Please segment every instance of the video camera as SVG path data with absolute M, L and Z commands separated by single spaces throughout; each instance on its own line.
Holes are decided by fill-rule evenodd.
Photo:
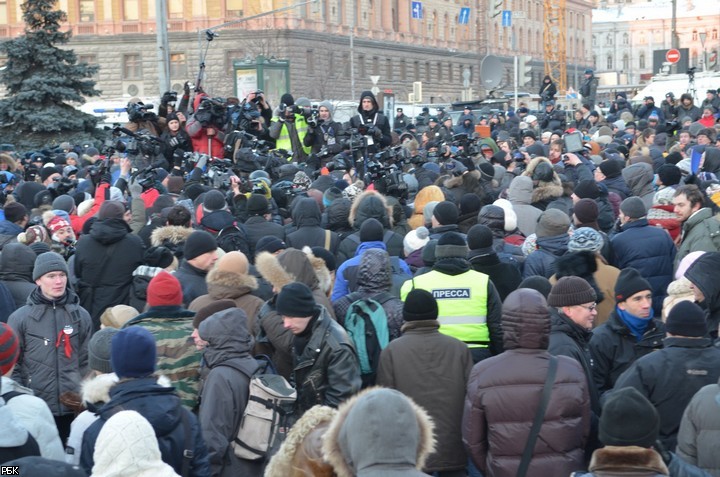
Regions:
M 196 120 L 204 127 L 223 128 L 227 120 L 226 107 L 226 101 L 222 98 L 214 98 L 204 97 L 201 101 L 194 115 Z
M 146 105 L 141 102 L 135 103 L 128 103 L 126 109 L 128 116 L 130 122 L 134 122 L 149 121 L 155 119 L 156 117 L 155 113 L 150 112 L 154 107 L 152 104 Z

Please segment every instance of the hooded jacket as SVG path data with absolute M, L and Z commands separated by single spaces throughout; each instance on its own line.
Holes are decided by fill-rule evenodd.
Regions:
M 413 215 L 407 220 L 412 230 L 425 225 L 423 214 L 424 209 L 427 203 L 435 201 L 440 202 L 445 200 L 445 196 L 440 188 L 434 185 L 430 185 L 421 189 L 416 196 L 414 202 Z
M 28 297 L 36 287 L 35 283 L 32 279 L 32 273 L 37 255 L 27 245 L 16 243 L 6 244 L 0 257 L 0 283 L 6 286 L 12 295 L 16 309 L 22 307 L 26 302 Z
M 531 200 L 531 204 L 537 207 L 541 210 L 545 210 L 549 203 L 563 195 L 563 190 L 561 181 L 557 173 L 553 171 L 551 181 L 538 181 L 538 183 L 533 189 Z M 552 166 L 550 160 L 544 157 L 536 157 L 530 161 L 522 175 L 532 178 L 535 169 L 542 161 Z
M 467 346 L 462 342 L 439 332 L 439 322 L 435 320 L 409 321 L 404 324 L 402 337 L 390 343 L 381 353 L 377 377 L 378 385 L 396 389 L 412 399 L 430 414 L 436 426 L 437 448 L 428 458 L 424 468 L 426 472 L 464 470 L 467 464 L 467 456 L 463 447 L 461 431 L 463 406 L 467 383 L 473 364 L 472 356 Z
M 219 476 L 259 475 L 263 461 L 250 461 L 236 457 L 232 445 L 248 402 L 250 376 L 257 370 L 257 364 L 250 354 L 254 341 L 248 327 L 248 320 L 243 311 L 239 309 L 229 309 L 220 312 L 201 323 L 198 330 L 200 337 L 209 343 L 203 352 L 204 362 L 210 370 L 204 378 L 199 416 L 203 437 L 207 446 L 212 475 Z
M 532 199 L 533 189 L 532 180 L 526 176 L 518 176 L 512 180 L 507 191 L 508 200 L 510 201 L 517 216 L 517 227 L 526 237 L 534 233 L 540 215 L 542 211 L 536 207 L 532 206 Z
M 704 300 L 700 305 L 707 310 L 707 315 L 708 331 L 712 337 L 717 337 L 718 329 L 720 325 L 720 282 L 716 279 L 720 263 L 720 253 L 706 253 L 701 256 L 689 267 L 684 276 L 704 294 Z
M 626 185 L 630 188 L 632 195 L 640 198 L 648 211 L 653 205 L 654 192 L 653 185 L 654 175 L 652 166 L 646 163 L 641 162 L 628 166 L 622 170 L 622 177 L 624 178 Z
M 677 438 L 677 455 L 686 462 L 702 469 L 715 477 L 720 476 L 720 452 L 718 446 L 720 442 L 720 416 L 718 398 L 720 394 L 720 384 L 716 383 L 704 387 L 694 395 L 685 409 Z
M 324 229 L 320 226 L 321 222 L 321 211 L 316 201 L 311 198 L 302 198 L 296 202 L 293 208 L 292 215 L 294 225 L 298 228 L 293 232 L 288 234 L 286 238 L 286 243 L 288 247 L 292 247 L 299 250 L 306 246 L 311 247 L 319 246 L 325 248 L 334 255 L 336 254 L 340 243 L 337 233 Z
M 718 219 L 714 217 L 711 209 L 703 207 L 692 215 L 682 224 L 682 239 L 675 258 L 676 263 L 675 268 L 686 255 L 693 251 L 719 251 L 713 239 L 710 235 L 710 231 L 715 231 L 719 227 L 717 223 Z M 708 221 L 707 225 L 703 224 L 704 221 Z
M 507 298 L 503 307 L 503 329 L 505 352 L 475 365 L 469 379 L 463 419 L 463 439 L 472 460 L 485 475 L 508 477 L 516 475 L 542 392 L 549 366 L 550 354 L 547 350 L 551 325 L 549 312 L 544 297 L 537 291 L 521 288 Z M 559 356 L 551 396 L 527 475 L 568 475 L 573 471 L 584 467 L 584 448 L 589 434 L 590 422 L 590 403 L 586 377 L 579 362 L 566 356 Z
M 434 448 L 435 443 L 433 422 L 424 410 L 398 391 L 381 388 L 370 388 L 355 396 L 340 407 L 325 436 L 323 446 L 323 456 L 333 467 L 338 477 L 418 477 L 428 475 L 418 470 L 424 467 L 427 458 Z M 387 422 L 392 422 L 393 426 L 388 426 Z
M 123 410 L 134 410 L 141 414 L 154 429 L 163 462 L 172 466 L 176 474 L 181 474 L 184 450 L 192 451 L 192 458 L 189 464 L 190 476 L 207 477 L 211 475 L 207 451 L 197 418 L 180 404 L 180 400 L 172 387 L 163 387 L 153 376 L 145 378 L 129 379 L 117 384 L 110 389 L 110 401 L 98 410 L 99 419 L 88 428 L 83 437 L 81 460 L 80 465 L 89 474 L 94 465 L 94 452 L 100 431 L 110 417 Z M 185 447 L 187 437 L 190 441 L 190 448 Z
M 523 279 L 535 275 L 539 275 L 549 279 L 555 273 L 556 269 L 555 263 L 557 258 L 567 253 L 567 248 L 570 237 L 567 233 L 549 237 L 543 237 L 536 240 L 537 249 L 527 256 L 523 269 Z
M 14 381 L 32 390 L 34 394 L 45 401 L 54 416 L 73 414 L 71 410 L 60 403 L 60 395 L 66 392 L 78 392 L 81 380 L 88 370 L 88 344 L 92 334 L 92 323 L 89 315 L 80 305 L 80 300 L 74 292 L 67 290 L 64 296 L 54 301 L 45 298 L 38 286 L 28 297 L 27 304 L 13 313 L 8 320 L 8 324 L 12 327 L 18 337 L 21 352 L 12 376 Z M 72 331 L 68 336 L 64 330 Z
M 74 269 L 77 280 L 77 289 L 82 305 L 91 315 L 95 329 L 99 329 L 99 320 L 101 315 L 107 308 L 120 304 L 128 304 L 134 271 L 143 261 L 144 245 L 139 237 L 131 233 L 130 228 L 124 220 L 115 218 L 95 221 L 92 226 L 90 234 L 82 236 L 76 246 Z
M 380 149 L 388 146 L 392 143 L 392 138 L 388 119 L 384 115 L 380 110 L 378 103 L 373 93 L 369 91 L 362 91 L 360 98 L 360 102 L 357 109 L 358 115 L 353 116 L 350 120 L 350 129 L 357 129 L 362 125 L 369 127 L 372 126 L 378 131 L 373 137 L 374 145 L 371 146 L 370 151 L 375 152 Z M 365 98 L 370 98 L 373 104 L 373 108 L 369 111 L 362 110 L 362 100 Z
M 206 279 L 208 272 L 195 267 L 189 263 L 186 259 L 182 259 L 178 268 L 173 274 L 178 280 L 182 286 L 183 306 L 187 307 L 191 303 L 197 298 L 208 293 Z
M 386 245 L 388 253 L 392 256 L 402 257 L 404 252 L 403 243 L 403 236 L 392 231 L 393 224 L 392 219 L 392 208 L 389 207 L 384 197 L 380 193 L 373 191 L 365 191 L 354 200 L 351 209 L 349 217 L 349 222 L 356 231 L 341 242 L 336 255 L 338 265 L 354 256 L 358 246 L 360 244 L 359 233 L 360 228 L 363 222 L 370 218 L 375 218 L 382 224 L 385 230 L 383 241 Z

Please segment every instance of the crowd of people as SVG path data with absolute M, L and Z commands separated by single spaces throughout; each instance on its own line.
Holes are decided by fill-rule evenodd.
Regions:
M 686 94 L 677 103 L 670 92 L 659 107 L 650 96 L 636 108 L 620 93 L 605 116 L 595 105 L 596 80 L 589 69 L 582 90 L 586 100 L 570 122 L 555 103 L 556 90 L 549 77 L 543 82 L 541 110 L 464 111 L 456 122 L 441 108 L 410 119 L 399 107 L 390 121 L 371 92 L 362 92 L 355 116 L 345 125 L 333 120 L 333 104 L 285 95 L 274 110 L 259 89 L 245 98 L 212 98 L 201 90 L 164 94 L 157 115 L 136 98 L 128 103 L 129 121 L 103 146 L 67 144 L 22 155 L 10 145 L 0 146 L 0 374 L 0 463 L 45 475 L 142 476 L 413 476 L 460 477 L 637 475 L 720 476 L 720 350 L 717 345 L 720 313 L 720 148 L 717 91 L 710 91 L 700 107 Z M 284 379 L 292 388 L 294 402 L 259 450 L 240 438 L 260 374 Z

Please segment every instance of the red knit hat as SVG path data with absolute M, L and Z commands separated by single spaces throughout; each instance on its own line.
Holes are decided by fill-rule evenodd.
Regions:
M 15 364 L 19 356 L 19 344 L 17 336 L 12 328 L 5 323 L 0 323 L 0 375 L 3 375 L 11 369 Z
M 162 271 L 152 279 L 149 284 L 147 290 L 147 304 L 152 307 L 155 306 L 165 306 L 182 305 L 183 301 L 182 289 L 179 281 L 174 276 L 167 272 Z

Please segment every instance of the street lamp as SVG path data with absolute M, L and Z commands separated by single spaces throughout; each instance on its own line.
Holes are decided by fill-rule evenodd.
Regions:
M 704 31 L 699 33 L 699 37 L 700 39 L 703 56 L 703 71 L 707 71 L 706 57 L 705 46 L 705 42 L 707 37 L 707 33 L 708 32 Z

